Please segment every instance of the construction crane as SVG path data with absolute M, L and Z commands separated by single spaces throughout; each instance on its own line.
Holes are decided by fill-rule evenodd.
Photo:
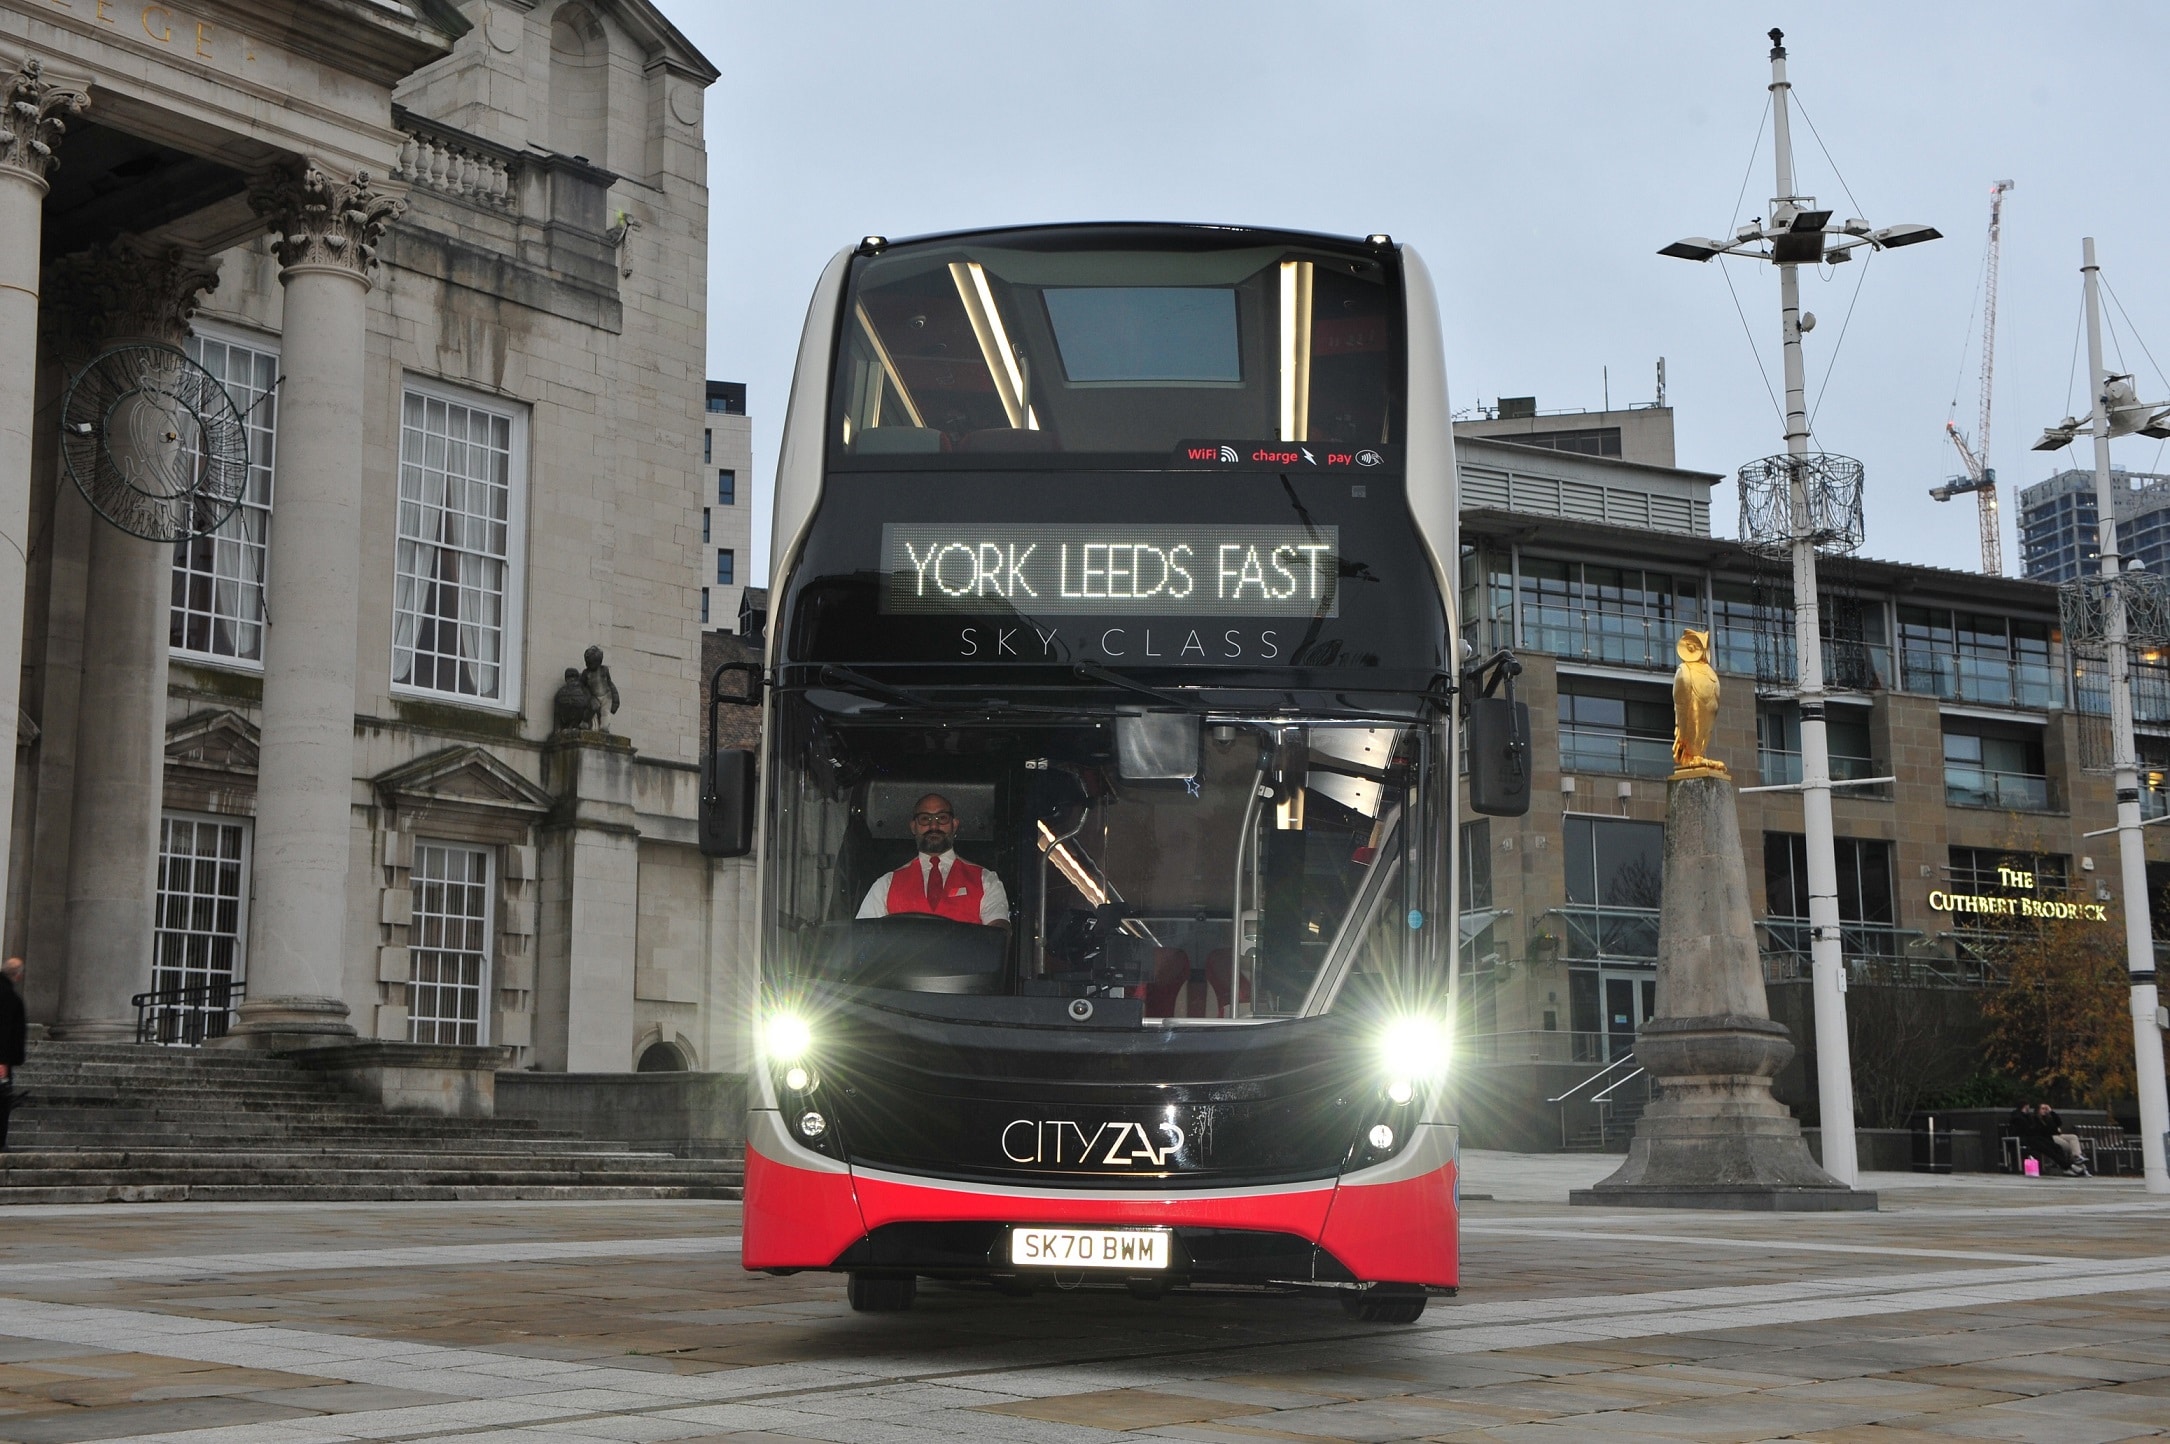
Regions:
M 1980 533 L 1981 569 L 1985 575 L 2002 575 L 2001 530 L 1994 468 L 1989 466 L 2002 202 L 2005 193 L 2014 188 L 2014 181 L 2004 179 L 1993 184 L 1984 274 L 1983 329 L 1979 381 L 1979 422 L 1972 444 L 1953 419 L 1947 419 L 1946 432 L 1962 458 L 1964 474 L 1930 490 L 1931 497 L 1940 502 L 1971 492 L 1977 497 Z

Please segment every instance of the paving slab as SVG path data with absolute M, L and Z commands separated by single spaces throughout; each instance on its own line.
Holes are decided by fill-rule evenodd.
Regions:
M 1563 1439 L 2114 1440 L 2170 1429 L 2170 1204 L 2113 1179 L 2050 1193 L 2008 1181 L 1880 1179 L 1881 1211 L 1835 1218 L 1568 1209 L 1563 1200 L 1594 1160 L 1470 1155 L 1471 1188 L 1498 1196 L 1465 1210 L 1464 1287 L 1406 1328 L 1353 1324 L 1330 1297 L 1199 1290 L 1148 1303 L 1114 1290 L 1049 1290 L 1017 1300 L 983 1288 L 928 1284 L 909 1315 L 855 1316 L 828 1275 L 752 1276 L 737 1267 L 737 1206 L 718 1202 L 99 1206 L 16 1210 L 36 1223 L 0 1243 L 0 1440 L 147 1439 L 178 1444 L 350 1444 L 350 1440 L 529 1441 L 829 1440 L 847 1444 L 1082 1444 L 1091 1440 Z

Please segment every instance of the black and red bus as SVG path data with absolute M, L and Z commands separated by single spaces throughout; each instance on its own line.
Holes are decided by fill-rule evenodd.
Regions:
M 1149 1296 L 1173 1286 L 1232 1284 L 1336 1289 L 1359 1318 L 1407 1322 L 1458 1279 L 1456 1128 L 1443 1116 L 1455 916 L 1456 491 L 1435 294 L 1422 261 L 1392 240 L 1188 225 L 1106 223 L 868 240 L 836 256 L 814 291 L 779 458 L 766 664 L 720 689 L 764 708 L 761 751 L 713 758 L 703 827 L 712 852 L 758 852 L 760 1015 L 749 1106 L 743 1259 L 750 1270 L 843 1272 L 857 1309 L 908 1308 L 920 1278 L 1108 1284 Z

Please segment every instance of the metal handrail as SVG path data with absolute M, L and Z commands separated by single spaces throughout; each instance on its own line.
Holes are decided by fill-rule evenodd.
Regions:
M 1559 1096 L 1545 1099 L 1546 1104 L 1559 1104 L 1569 1100 L 1582 1089 L 1602 1079 L 1612 1072 L 1633 1062 L 1634 1056 L 1632 1051 L 1609 1064 L 1603 1069 L 1578 1083 Z M 1628 1081 L 1624 1077 L 1620 1082 Z
M 245 983 L 236 979 L 214 979 L 182 986 L 157 989 L 133 995 L 130 1002 L 136 1013 L 135 1041 L 139 1044 L 194 1047 L 211 1038 L 225 1037 L 233 1010 L 245 995 Z
M 1596 1103 L 1609 1102 L 1611 1094 L 1637 1077 L 1643 1076 L 1646 1070 L 1638 1066 L 1635 1070 L 1599 1092 L 1592 1095 L 1589 1101 Z M 1633 1057 L 1632 1052 L 1620 1061 L 1630 1061 Z

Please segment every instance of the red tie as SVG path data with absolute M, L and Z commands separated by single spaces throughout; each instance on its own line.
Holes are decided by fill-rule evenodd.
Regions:
M 942 888 L 941 865 L 938 859 L 929 859 L 925 881 L 928 908 L 930 912 L 939 912 L 943 893 Z

